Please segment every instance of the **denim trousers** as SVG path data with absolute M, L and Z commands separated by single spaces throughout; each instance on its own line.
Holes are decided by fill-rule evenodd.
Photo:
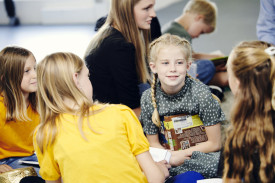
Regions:
M 0 160 L 0 165 L 6 164 L 13 168 L 14 169 L 27 167 L 32 166 L 35 170 L 38 175 L 39 175 L 39 169 L 40 169 L 38 165 L 36 165 L 24 164 L 19 162 L 20 160 L 25 161 L 33 161 L 38 162 L 36 154 L 31 155 L 33 156 L 21 157 L 13 157 L 7 158 Z

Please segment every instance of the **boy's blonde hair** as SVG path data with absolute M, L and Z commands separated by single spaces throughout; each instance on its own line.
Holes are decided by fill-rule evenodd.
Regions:
M 150 30 L 140 30 L 135 22 L 134 7 L 140 0 L 111 0 L 111 7 L 105 23 L 103 25 L 95 35 L 91 41 L 87 49 L 85 55 L 85 59 L 89 54 L 93 54 L 100 45 L 104 39 L 110 35 L 111 31 L 111 27 L 117 27 L 124 37 L 126 41 L 133 44 L 135 48 L 135 52 L 136 58 L 135 57 L 136 68 L 140 81 L 144 83 L 149 79 L 149 73 L 146 64 L 146 58 L 148 50 Z
M 86 97 L 86 96 L 76 85 L 73 79 L 74 73 L 80 73 L 84 66 L 84 61 L 76 55 L 72 53 L 63 53 L 55 53 L 47 56 L 38 64 L 37 71 L 38 90 L 37 94 L 38 98 L 39 111 L 41 120 L 40 124 L 38 127 L 37 136 L 36 140 L 39 148 L 43 154 L 44 145 L 52 144 L 55 140 L 57 132 L 57 128 L 59 120 L 59 115 L 63 113 L 68 113 L 78 115 L 80 116 L 78 126 L 82 136 L 85 138 L 82 130 L 83 122 L 83 118 L 89 115 L 89 110 L 92 105 L 92 101 Z M 74 102 L 78 109 L 74 109 L 73 106 L 67 106 L 64 102 L 65 98 L 70 100 Z
M 234 48 L 230 55 L 230 68 L 233 74 L 240 82 L 235 98 L 231 114 L 231 124 L 224 150 L 225 159 L 224 178 L 225 182 L 228 182 L 231 177 L 238 182 L 249 182 L 258 181 L 258 180 L 254 180 L 253 171 L 255 166 L 254 161 L 255 152 L 257 152 L 259 156 L 260 166 L 259 164 L 259 182 L 271 182 L 274 180 L 275 172 L 275 133 L 274 129 L 275 111 L 275 55 L 269 55 L 265 50 L 272 45 L 261 41 L 251 41 L 249 42 L 243 42 Z
M 216 27 L 217 9 L 217 7 L 215 3 L 208 0 L 189 0 L 189 1 L 186 5 L 183 10 L 183 13 L 192 13 L 202 15 L 204 16 L 204 23 L 212 27 L 214 32 Z
M 24 73 L 25 64 L 28 58 L 34 55 L 30 51 L 26 49 L 21 47 L 11 46 L 12 47 L 7 47 L 3 49 L 0 53 L 0 61 L 1 65 L 0 76 L 0 92 L 4 99 L 4 104 L 7 108 L 6 115 L 6 121 L 11 121 L 15 120 L 22 121 L 27 121 L 31 119 L 27 116 L 26 103 L 22 92 L 21 85 Z M 29 103 L 34 111 L 36 109 L 37 102 L 36 97 L 36 92 L 34 92 L 29 94 Z
M 188 65 L 191 65 L 192 61 L 192 52 L 190 43 L 187 40 L 176 35 L 172 35 L 168 33 L 167 33 L 156 39 L 150 44 L 149 61 L 150 62 L 156 62 L 158 58 L 159 51 L 163 48 L 170 45 L 175 46 L 181 49 Z M 157 110 L 156 98 L 155 97 L 155 92 L 157 81 L 157 74 L 153 74 L 153 78 L 151 86 L 151 91 L 152 103 L 154 107 L 154 110 L 152 115 L 152 119 L 153 123 L 160 127 L 160 121 L 159 114 Z

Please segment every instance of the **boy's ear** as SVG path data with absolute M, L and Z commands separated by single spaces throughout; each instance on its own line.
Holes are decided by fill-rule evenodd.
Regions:
M 154 62 L 150 62 L 149 65 L 151 70 L 155 75 L 156 73 L 156 66 Z
M 73 80 L 77 87 L 79 85 L 78 78 L 78 73 L 74 73 L 73 76 Z
M 198 14 L 195 16 L 195 20 L 197 21 L 204 20 L 204 15 Z

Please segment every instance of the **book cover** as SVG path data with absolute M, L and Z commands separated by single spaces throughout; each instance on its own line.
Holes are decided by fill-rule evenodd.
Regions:
M 187 149 L 200 143 L 208 140 L 203 123 L 200 119 L 198 115 L 196 115 L 190 116 L 192 115 L 178 114 L 180 115 L 164 116 L 162 129 L 161 132 L 164 136 L 165 137 L 164 141 L 162 141 L 165 148 L 172 150 L 182 150 Z
M 214 64 L 215 66 L 222 65 L 220 64 L 226 65 L 228 58 L 228 56 L 224 56 L 226 57 L 219 57 L 211 59 L 211 60 Z

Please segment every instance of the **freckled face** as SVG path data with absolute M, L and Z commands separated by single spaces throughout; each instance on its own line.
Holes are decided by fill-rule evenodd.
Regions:
M 134 7 L 134 11 L 135 21 L 137 25 L 140 29 L 150 29 L 150 25 L 153 17 L 157 16 L 156 15 L 154 8 L 155 0 L 140 0 Z

